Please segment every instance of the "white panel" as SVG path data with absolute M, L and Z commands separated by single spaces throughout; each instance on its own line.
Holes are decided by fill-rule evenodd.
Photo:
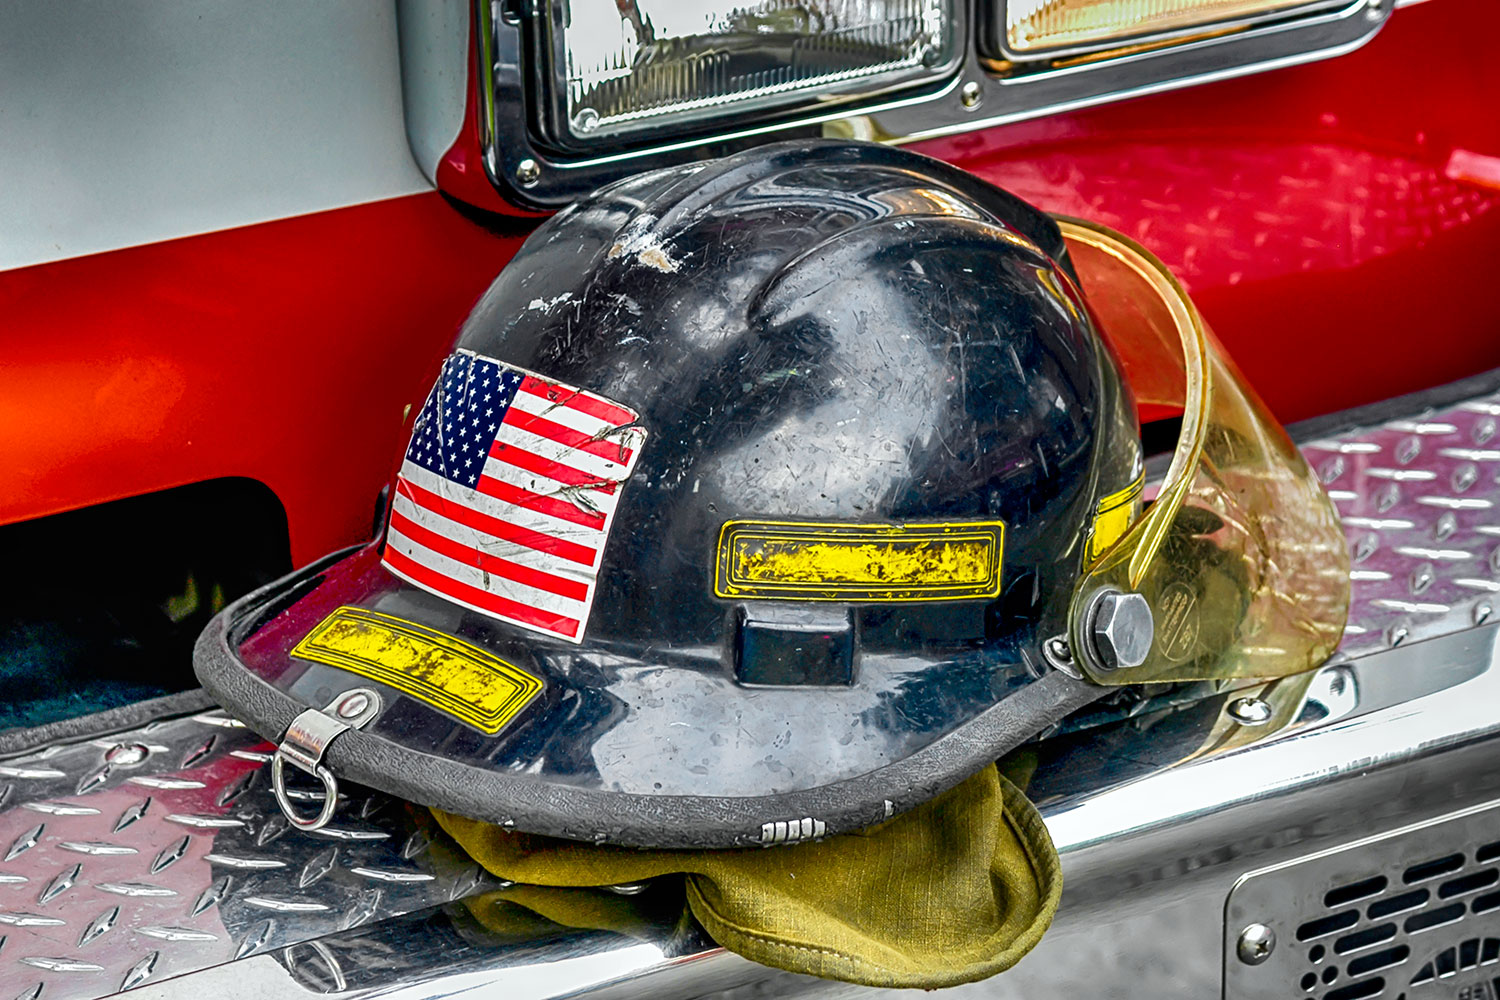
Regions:
M 394 5 L 363 0 L 181 0 L 169 4 L 149 0 L 10 0 L 0 5 L 0 270 L 430 190 L 407 145 L 403 120 Z
M 397 8 L 407 136 L 421 169 L 429 179 L 435 179 L 437 164 L 459 134 L 465 109 L 468 68 L 469 24 L 471 5 L 463 0 L 397 0 Z

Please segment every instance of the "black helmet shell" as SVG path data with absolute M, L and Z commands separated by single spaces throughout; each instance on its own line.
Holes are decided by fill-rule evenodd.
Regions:
M 494 735 L 424 700 L 382 686 L 382 715 L 329 750 L 345 774 L 436 806 L 542 833 L 649 846 L 724 846 L 761 841 L 765 824 L 806 817 L 819 833 L 864 825 L 937 794 L 1092 696 L 1094 689 L 1048 670 L 1038 652 L 1044 638 L 1061 633 L 1100 499 L 1134 479 L 1140 455 L 1129 399 L 1074 289 L 1057 228 L 1034 208 L 949 166 L 889 147 L 829 142 L 774 145 L 694 167 L 645 174 L 596 192 L 539 227 L 464 324 L 456 349 L 609 399 L 636 413 L 645 441 L 619 491 L 586 621 L 576 642 L 511 624 L 410 584 L 382 566 L 380 544 L 300 574 L 229 608 L 199 646 L 203 682 L 265 733 L 277 737 L 295 712 L 370 681 L 291 652 L 316 625 L 342 606 L 365 609 L 454 637 L 541 681 L 540 694 Z M 827 544 L 860 553 L 859 539 L 925 537 L 983 536 L 994 555 L 992 580 L 916 591 L 836 580 L 735 581 L 735 558 Z

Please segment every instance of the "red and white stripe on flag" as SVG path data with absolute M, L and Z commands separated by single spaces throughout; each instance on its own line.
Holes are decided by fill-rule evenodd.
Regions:
M 622 486 L 634 468 L 647 435 L 635 411 L 586 390 L 553 382 L 467 350 L 451 356 L 419 416 L 396 484 L 383 557 L 385 568 L 415 585 L 464 606 L 518 626 L 580 643 L 594 598 L 599 568 Z

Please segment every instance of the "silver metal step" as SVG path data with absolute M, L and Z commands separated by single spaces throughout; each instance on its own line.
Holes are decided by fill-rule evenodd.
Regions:
M 1495 999 L 1500 957 L 1500 914 L 1489 879 L 1500 869 L 1500 646 L 1500 480 L 1500 393 L 1309 442 L 1304 447 L 1346 519 L 1354 561 L 1354 610 L 1339 657 L 1301 683 L 1232 692 L 1178 710 L 1154 711 L 1043 743 L 1030 793 L 1042 808 L 1062 855 L 1067 889 L 1057 923 L 1036 951 L 1007 974 L 946 993 L 993 997 L 1258 997 Z M 773 972 L 723 952 L 667 906 L 629 935 L 567 928 L 536 919 L 503 936 L 473 918 L 502 887 L 461 855 L 422 812 L 375 793 L 355 792 L 340 804 L 333 828 L 309 836 L 286 827 L 264 774 L 269 747 L 222 713 L 207 712 L 0 761 L 0 1000 L 85 1000 L 136 987 L 135 996 L 161 998 L 439 997 L 452 995 L 521 997 L 873 995 L 877 992 Z M 1227 707 L 1243 697 L 1264 697 L 1282 727 L 1271 733 L 1237 724 Z M 1241 935 L 1255 924 L 1270 930 L 1276 943 L 1258 964 L 1239 959 Z M 1434 861 L 1451 867 L 1412 882 L 1409 871 Z M 1245 939 L 1250 956 L 1264 943 L 1257 930 Z

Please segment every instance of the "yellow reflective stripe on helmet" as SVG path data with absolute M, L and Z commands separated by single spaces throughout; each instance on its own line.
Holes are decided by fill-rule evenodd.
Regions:
M 1108 495 L 1098 502 L 1089 545 L 1088 560 L 1095 560 L 1126 532 L 1140 510 L 1140 499 L 1143 493 L 1144 479 L 1143 475 L 1123 489 Z
M 543 682 L 529 673 L 478 648 L 453 637 L 395 617 L 346 605 L 331 613 L 293 648 L 291 655 L 346 670 L 393 687 L 488 734 L 495 735 L 512 720 L 543 690 Z
M 906 524 L 864 524 L 741 520 L 725 522 L 719 538 L 715 590 L 718 597 L 880 602 L 923 601 L 992 598 L 999 595 L 1005 525 L 1000 521 Z

